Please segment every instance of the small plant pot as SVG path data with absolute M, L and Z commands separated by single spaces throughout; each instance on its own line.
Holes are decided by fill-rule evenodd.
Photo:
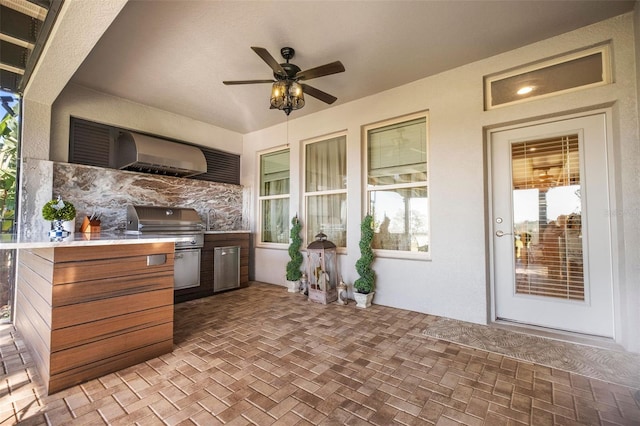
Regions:
M 366 308 L 371 306 L 372 300 L 375 293 L 376 292 L 367 293 L 369 294 L 364 294 L 356 292 L 354 292 L 354 298 L 356 302 L 356 307 L 361 308 Z
M 67 221 L 63 221 L 62 225 L 63 229 L 69 233 L 69 234 L 73 234 L 75 231 L 75 219 L 74 219 Z
M 285 280 L 287 288 L 287 291 L 291 293 L 295 293 L 299 292 L 300 286 L 300 282 L 299 280 L 293 281 Z
M 49 237 L 54 238 L 63 238 L 69 236 L 70 233 L 66 230 L 65 230 L 63 225 L 65 221 L 59 220 L 52 220 L 51 223 L 52 228 L 49 232 Z

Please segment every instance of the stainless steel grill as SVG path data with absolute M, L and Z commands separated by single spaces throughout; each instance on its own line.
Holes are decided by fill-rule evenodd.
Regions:
M 167 235 L 192 236 L 191 241 L 182 241 L 176 243 L 176 249 L 184 247 L 202 247 L 204 238 L 204 225 L 195 209 L 187 208 L 148 206 L 143 206 L 127 205 L 127 223 L 126 232 L 140 234 L 158 234 Z
M 198 214 L 194 209 L 184 208 L 128 205 L 127 210 L 127 233 L 154 235 L 173 235 L 187 238 L 186 242 L 183 238 L 175 243 L 174 266 L 174 289 L 186 289 L 200 286 L 200 272 L 201 250 L 204 244 L 204 226 Z

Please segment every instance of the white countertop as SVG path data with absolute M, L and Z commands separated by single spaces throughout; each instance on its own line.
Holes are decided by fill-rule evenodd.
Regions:
M 20 235 L 0 234 L 0 249 L 46 248 L 70 246 L 86 246 L 109 245 L 134 244 L 154 243 L 186 241 L 190 241 L 189 237 L 158 235 L 149 235 L 127 234 L 120 232 L 80 233 L 79 231 L 65 238 L 51 238 L 46 234 Z

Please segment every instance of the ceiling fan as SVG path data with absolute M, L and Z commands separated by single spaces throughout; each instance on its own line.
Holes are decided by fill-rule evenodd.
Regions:
M 303 108 L 305 103 L 304 98 L 305 93 L 328 104 L 335 102 L 337 98 L 316 88 L 300 82 L 300 81 L 307 80 L 346 71 L 340 60 L 303 71 L 296 65 L 288 61 L 295 56 L 295 50 L 290 47 L 283 47 L 280 51 L 286 63 L 278 63 L 266 49 L 261 47 L 250 47 L 254 52 L 268 64 L 273 71 L 274 80 L 269 79 L 259 80 L 222 81 L 224 85 L 272 83 L 271 101 L 271 109 L 283 110 L 288 116 L 292 110 Z

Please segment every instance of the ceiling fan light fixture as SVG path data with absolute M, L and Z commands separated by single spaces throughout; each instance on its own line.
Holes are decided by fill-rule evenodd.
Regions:
M 283 110 L 287 116 L 294 110 L 303 108 L 305 104 L 304 92 L 310 96 L 328 104 L 333 104 L 338 98 L 305 83 L 298 82 L 343 72 L 345 71 L 344 65 L 338 60 L 318 67 L 302 70 L 296 65 L 288 61 L 293 58 L 295 51 L 290 47 L 282 47 L 281 52 L 287 63 L 278 63 L 264 47 L 250 47 L 272 70 L 274 80 L 248 80 L 222 81 L 226 85 L 272 83 L 272 89 L 270 99 L 271 109 Z
M 295 81 L 281 80 L 273 83 L 270 100 L 271 107 L 277 109 L 284 111 L 288 116 L 292 110 L 296 110 L 304 107 L 305 103 L 303 89 L 301 85 Z
M 285 81 L 278 81 L 273 83 L 270 100 L 271 107 L 278 109 L 282 109 L 284 105 L 286 100 L 287 88 Z

